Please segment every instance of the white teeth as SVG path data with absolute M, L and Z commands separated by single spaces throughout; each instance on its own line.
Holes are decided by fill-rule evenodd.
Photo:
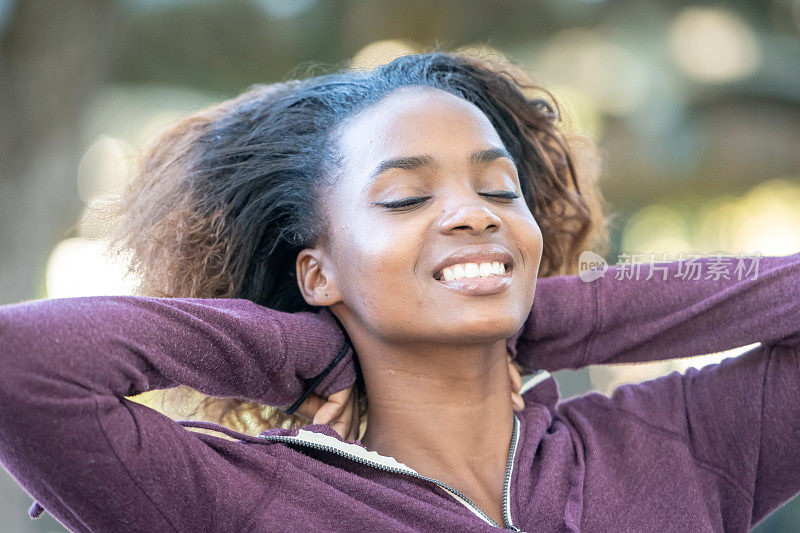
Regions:
M 442 280 L 449 281 L 458 280 L 463 278 L 486 277 L 492 275 L 503 275 L 506 273 L 504 264 L 501 262 L 486 262 L 482 263 L 466 263 L 453 265 L 442 270 Z
M 478 277 L 480 274 L 479 268 L 477 263 L 466 263 L 464 267 L 465 277 Z

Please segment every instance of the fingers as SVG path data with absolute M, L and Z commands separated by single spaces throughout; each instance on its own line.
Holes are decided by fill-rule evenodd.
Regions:
M 352 409 L 348 404 L 341 413 L 336 417 L 332 421 L 329 425 L 345 440 L 352 440 L 349 436 L 352 431 Z
M 509 369 L 509 374 L 512 387 L 511 395 L 512 405 L 515 410 L 523 410 L 525 405 L 524 401 L 519 392 L 521 390 L 522 382 L 520 373 L 517 366 L 509 354 L 507 357 Z
M 330 395 L 327 401 L 342 406 L 346 404 L 352 395 L 354 387 L 353 386 Z
M 355 385 L 333 394 L 326 399 L 315 394 L 309 394 L 294 413 L 299 417 L 308 421 L 313 424 L 327 424 L 346 440 L 357 440 L 360 428 L 359 405 Z
M 523 410 L 525 406 L 524 400 L 518 392 L 512 392 L 511 395 L 512 400 L 512 404 L 515 410 Z
M 311 421 L 322 406 L 326 403 L 325 399 L 315 394 L 310 394 L 295 411 L 294 414 L 309 421 Z
M 349 432 L 352 411 L 349 409 L 345 409 L 329 423 L 329 426 L 335 430 L 342 438 L 346 440 Z
M 353 413 L 352 418 L 351 431 L 348 440 L 357 440 L 359 436 L 360 428 L 360 412 L 358 399 L 357 394 L 354 394 L 352 398 L 352 411 Z
M 357 439 L 359 434 L 360 424 L 358 396 L 354 387 L 351 387 L 349 395 L 346 402 L 343 406 L 341 413 L 332 421 L 331 426 L 346 440 L 352 441 Z
M 517 392 L 521 389 L 522 383 L 521 376 L 519 372 L 510 360 L 509 362 L 509 373 L 511 381 L 512 386 L 512 390 Z
M 353 408 L 354 398 L 353 387 L 338 392 L 328 397 L 328 402 L 322 406 L 314 417 L 313 424 L 327 424 L 333 429 L 343 438 L 347 440 L 352 431 Z
M 345 389 L 329 396 L 327 400 L 321 405 L 313 416 L 313 424 L 328 424 L 335 418 L 340 415 L 349 395 L 349 389 Z

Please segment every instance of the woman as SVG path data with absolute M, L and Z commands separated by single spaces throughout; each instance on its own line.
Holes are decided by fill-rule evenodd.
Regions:
M 534 88 L 511 65 L 438 52 L 404 57 L 370 72 L 347 71 L 248 91 L 237 99 L 198 113 L 169 129 L 148 147 L 139 176 L 127 194 L 115 240 L 134 251 L 133 269 L 142 276 L 142 295 L 39 300 L 0 307 L 0 333 L 4 345 L 0 386 L 0 462 L 36 500 L 32 516 L 46 510 L 74 531 L 490 531 L 502 528 L 519 531 L 745 531 L 800 490 L 800 405 L 798 379 L 800 255 L 762 258 L 757 275 L 686 278 L 682 262 L 645 265 L 634 280 L 618 265 L 591 283 L 571 274 L 581 249 L 603 231 L 599 194 L 581 185 L 551 105 L 528 94 Z M 557 386 L 545 370 L 680 357 L 755 343 L 761 347 L 717 365 L 618 388 L 610 399 L 595 393 L 559 403 Z M 181 385 L 224 401 L 220 412 L 254 413 L 259 405 L 277 406 L 297 419 L 269 415 L 270 428 L 255 437 L 206 422 L 176 421 L 124 397 Z M 695 260 L 695 266 L 719 266 L 720 257 Z M 183 428 L 213 429 L 227 438 Z

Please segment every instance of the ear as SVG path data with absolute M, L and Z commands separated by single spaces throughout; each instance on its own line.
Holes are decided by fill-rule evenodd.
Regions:
M 299 288 L 304 298 L 308 304 L 316 306 L 329 306 L 342 300 L 341 295 L 329 269 L 325 268 L 327 264 L 325 255 L 320 248 L 306 248 L 299 252 L 296 262 L 296 271 Z

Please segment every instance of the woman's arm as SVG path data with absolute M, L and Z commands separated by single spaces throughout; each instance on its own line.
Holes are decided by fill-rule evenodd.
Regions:
M 744 258 L 744 269 L 750 268 L 755 260 L 758 272 L 735 272 L 737 257 L 727 267 L 728 280 L 713 273 L 716 256 L 703 257 L 692 262 L 697 270 L 682 278 L 679 274 L 687 272 L 687 261 L 641 264 L 638 279 L 624 279 L 625 266 L 610 265 L 604 276 L 591 282 L 583 282 L 578 275 L 547 277 L 538 280 L 531 313 L 519 332 L 507 341 L 508 349 L 517 362 L 529 369 L 574 369 L 589 365 L 651 361 L 711 353 L 759 342 L 766 344 L 790 344 L 797 339 L 797 325 L 800 315 L 798 292 L 800 285 L 800 253 L 788 256 Z
M 656 379 L 617 387 L 610 397 L 592 393 L 562 403 L 560 409 L 567 419 L 591 421 L 580 426 L 584 448 L 592 450 L 586 461 L 622 465 L 621 470 L 644 473 L 661 491 L 683 470 L 696 472 L 686 479 L 685 497 L 704 497 L 712 513 L 718 512 L 726 530 L 747 530 L 800 491 L 800 265 L 800 253 L 785 257 L 761 257 L 758 275 L 729 280 L 684 280 L 671 277 L 678 267 L 677 262 L 667 263 L 668 281 L 622 280 L 607 277 L 589 293 L 578 286 L 579 297 L 597 304 L 597 321 L 575 317 L 563 332 L 546 316 L 543 345 L 552 365 L 559 359 L 557 350 L 550 351 L 558 336 L 569 339 L 578 354 L 568 364 L 575 367 L 593 363 L 641 361 L 712 352 L 756 342 L 762 345 L 744 354 L 683 373 L 674 372 Z M 534 361 L 538 361 L 539 347 L 528 343 Z M 690 460 L 681 459 L 680 449 L 688 449 Z M 620 501 L 620 495 L 609 494 L 610 501 Z M 631 449 L 659 450 L 631 453 Z
M 327 308 L 320 313 L 281 313 L 242 299 L 157 298 L 129 296 L 102 296 L 31 301 L 0 307 L 0 461 L 20 485 L 61 522 L 75 531 L 102 530 L 150 531 L 219 529 L 234 530 L 244 524 L 248 511 L 267 502 L 279 463 L 260 448 L 233 446 L 219 438 L 201 439 L 164 415 L 123 397 L 184 384 L 204 394 L 221 397 L 236 397 L 271 405 L 289 405 L 299 396 L 310 379 L 322 372 L 345 344 L 345 337 Z M 355 378 L 350 352 L 317 387 L 316 393 L 324 396 L 352 385 Z
M 665 510 L 661 529 L 673 519 L 676 498 L 702 499 L 720 530 L 746 531 L 800 491 L 800 321 L 795 312 L 793 332 L 778 343 L 761 345 L 745 353 L 699 369 L 690 368 L 683 374 L 676 371 L 656 379 L 617 387 L 610 397 L 593 393 L 564 401 L 559 407 L 565 419 L 575 421 L 586 454 L 587 470 L 614 468 L 603 475 L 617 477 L 622 483 L 595 485 L 597 500 L 619 503 L 633 498 L 624 486 L 635 491 L 638 484 L 648 484 L 648 505 Z M 795 300 L 799 289 L 795 285 Z

